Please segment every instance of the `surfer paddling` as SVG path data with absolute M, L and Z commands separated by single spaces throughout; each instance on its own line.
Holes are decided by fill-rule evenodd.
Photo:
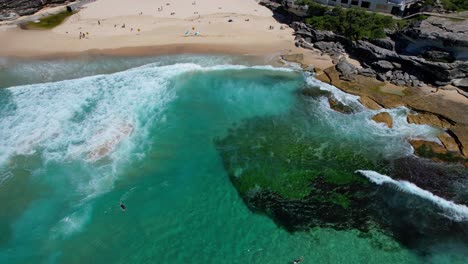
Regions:
M 301 258 L 296 259 L 291 262 L 293 264 L 298 264 L 303 262 L 304 258 L 303 257 L 299 257 Z
M 126 207 L 121 201 L 119 205 L 122 210 L 122 211 L 126 211 L 127 208 Z

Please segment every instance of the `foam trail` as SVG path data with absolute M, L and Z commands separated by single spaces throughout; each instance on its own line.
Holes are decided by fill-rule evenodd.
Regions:
M 386 183 L 394 185 L 400 190 L 408 193 L 416 195 L 422 198 L 427 199 L 446 211 L 451 213 L 451 219 L 457 221 L 464 221 L 468 220 L 468 207 L 464 205 L 457 204 L 439 197 L 428 191 L 420 188 L 414 184 L 407 181 L 395 180 L 385 175 L 383 175 L 371 170 L 357 170 L 356 172 L 360 173 L 372 182 L 378 185 L 382 185 Z
M 60 238 L 58 237 L 64 238 L 79 232 L 83 229 L 87 222 L 90 220 L 92 211 L 90 206 L 88 206 L 76 211 L 69 215 L 61 219 L 58 224 L 54 227 L 52 229 L 53 238 Z
M 136 188 L 137 187 L 134 187 L 132 188 L 128 191 L 123 194 L 120 199 L 121 202 L 126 201 Z

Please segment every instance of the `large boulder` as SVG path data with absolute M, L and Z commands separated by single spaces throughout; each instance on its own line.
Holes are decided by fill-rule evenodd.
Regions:
M 383 108 L 379 105 L 379 104 L 369 97 L 367 96 L 361 96 L 359 100 L 366 108 L 373 110 L 379 110 Z
M 328 54 L 336 56 L 340 54 L 345 53 L 345 51 L 343 47 L 344 46 L 337 42 L 328 42 L 321 41 L 314 43 L 314 47 Z
M 311 42 L 311 43 L 320 41 L 346 43 L 347 39 L 342 36 L 336 34 L 331 31 L 317 30 L 313 28 L 313 27 L 302 22 L 294 22 L 290 24 L 291 28 L 295 30 L 295 34 L 300 36 L 304 38 L 306 41 Z
M 455 139 L 451 136 L 448 133 L 444 132 L 437 137 L 448 151 L 453 152 L 459 153 L 460 151 L 459 147 Z
M 467 90 L 468 90 L 468 76 L 467 78 L 459 79 L 455 79 L 452 81 L 452 85 L 453 85 L 460 88 Z
M 427 19 L 414 24 L 401 33 L 397 38 L 397 50 L 414 55 L 421 55 L 425 50 L 437 48 L 444 51 L 452 53 L 457 60 L 464 60 L 468 59 L 468 29 L 466 20 L 449 19 L 433 16 L 432 16 Z
M 35 13 L 40 10 L 46 6 L 63 4 L 69 2 L 73 2 L 76 0 L 0 0 L 0 20 L 10 20 L 20 16 L 30 15 Z
M 388 112 L 382 112 L 373 116 L 372 119 L 373 120 L 378 123 L 382 123 L 386 124 L 389 128 L 392 128 L 393 126 L 393 120 L 391 116 Z
M 378 69 L 384 72 L 386 72 L 394 69 L 394 65 L 390 62 L 385 60 L 380 60 L 378 61 L 373 63 L 372 65 L 376 67 Z
M 340 78 L 344 80 L 350 80 L 354 79 L 353 76 L 354 75 L 357 73 L 357 67 L 350 63 L 344 58 L 343 58 L 339 60 L 335 67 L 340 74 Z
M 366 41 L 356 41 L 353 45 L 350 51 L 354 56 L 369 65 L 378 65 L 378 67 L 383 66 L 378 64 L 373 64 L 382 61 L 388 61 L 394 66 L 396 65 L 401 66 L 401 71 L 417 77 L 418 79 L 428 83 L 442 85 L 450 83 L 455 79 L 462 79 L 467 77 L 468 73 L 468 61 L 456 61 L 452 63 L 434 62 L 425 60 L 424 58 L 417 57 L 415 56 L 401 55 L 396 52 L 385 49 Z
M 421 113 L 417 114 L 409 114 L 407 117 L 407 122 L 411 124 L 416 124 L 423 125 L 421 124 L 431 125 L 442 128 L 447 129 L 452 127 L 453 125 L 448 121 L 440 116 L 430 113 Z
M 455 61 L 455 59 L 452 55 L 451 53 L 445 51 L 435 50 L 428 50 L 423 53 L 423 56 L 426 60 L 438 62 L 451 62 Z
M 395 50 L 395 42 L 391 39 L 387 37 L 388 38 L 381 39 L 377 39 L 369 40 L 371 43 L 380 47 L 388 50 L 393 51 Z

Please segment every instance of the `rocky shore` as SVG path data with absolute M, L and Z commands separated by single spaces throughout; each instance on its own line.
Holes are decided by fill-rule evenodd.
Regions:
M 412 145 L 416 148 L 415 153 L 436 160 L 455 161 L 467 164 L 468 154 L 468 119 L 466 115 L 468 91 L 468 20 L 442 18 L 433 16 L 421 21 L 413 22 L 403 30 L 386 31 L 387 37 L 380 39 L 351 41 L 343 36 L 327 31 L 317 30 L 303 22 L 308 13 L 306 7 L 294 5 L 291 1 L 262 1 L 262 4 L 273 10 L 278 20 L 288 23 L 295 31 L 296 46 L 315 51 L 319 50 L 333 58 L 335 66 L 327 69 L 316 69 L 317 78 L 333 85 L 349 93 L 362 96 L 365 105 L 373 109 L 377 107 L 391 108 L 399 106 L 405 106 L 415 111 L 414 115 L 408 116 L 408 123 L 426 124 L 436 126 L 447 132 L 440 136 L 440 143 L 436 149 L 432 143 Z M 444 95 L 448 93 L 459 93 L 461 100 L 455 101 L 447 100 Z M 359 62 L 360 67 L 348 61 L 349 57 Z M 427 152 L 417 150 L 422 147 L 431 150 Z M 392 121 L 387 117 L 385 121 L 388 125 Z M 304 67 L 314 68 L 310 64 Z
M 73 2 L 76 0 L 0 0 L 0 21 L 5 20 L 13 20 L 17 18 L 22 16 L 31 15 L 37 12 L 46 7 L 61 5 Z

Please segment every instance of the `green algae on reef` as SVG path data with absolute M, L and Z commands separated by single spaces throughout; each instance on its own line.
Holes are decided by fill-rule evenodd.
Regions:
M 277 120 L 272 120 L 268 118 L 251 120 L 246 122 L 225 138 L 216 142 L 225 161 L 228 173 L 241 194 L 243 195 L 256 190 L 268 190 L 286 199 L 300 199 L 308 196 L 331 202 L 344 207 L 350 207 L 350 194 L 340 193 L 334 191 L 338 186 L 353 184 L 367 184 L 366 180 L 353 172 L 360 168 L 368 168 L 377 169 L 376 163 L 358 151 L 351 149 L 354 147 L 338 142 L 334 143 L 317 141 L 299 131 L 295 131 L 295 126 L 288 123 L 295 118 L 284 117 Z M 331 189 L 324 190 L 313 184 L 319 180 L 331 185 Z M 325 191 L 330 195 L 322 195 Z

